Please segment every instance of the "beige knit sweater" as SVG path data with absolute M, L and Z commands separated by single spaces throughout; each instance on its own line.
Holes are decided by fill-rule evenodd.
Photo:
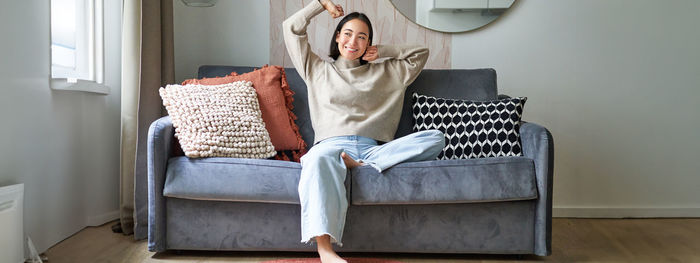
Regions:
M 380 63 L 371 63 L 360 65 L 359 59 L 352 61 L 347 60 L 340 56 L 333 62 L 324 61 L 311 51 L 306 30 L 311 19 L 325 10 L 318 1 L 312 1 L 308 5 L 288 18 L 283 23 L 284 40 L 293 64 L 307 85 L 310 115 L 315 135 L 315 143 L 330 137 L 346 135 L 358 135 L 385 142 L 393 140 L 400 119 L 405 88 L 413 82 L 426 63 L 429 53 L 428 48 L 417 46 L 393 46 L 377 45 Z

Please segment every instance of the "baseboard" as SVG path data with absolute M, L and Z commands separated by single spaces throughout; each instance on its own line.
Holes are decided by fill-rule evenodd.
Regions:
M 108 212 L 100 215 L 90 216 L 87 219 L 87 226 L 99 226 L 119 218 L 120 214 L 118 209 L 114 211 Z
M 677 218 L 700 217 L 700 208 L 694 207 L 650 207 L 644 208 L 606 207 L 553 207 L 553 217 L 587 218 Z

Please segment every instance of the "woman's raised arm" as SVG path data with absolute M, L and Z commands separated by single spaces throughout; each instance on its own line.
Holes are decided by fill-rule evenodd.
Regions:
M 309 73 L 314 68 L 319 66 L 324 62 L 312 51 L 308 41 L 307 28 L 312 18 L 326 10 L 334 17 L 343 15 L 342 7 L 334 4 L 329 0 L 322 0 L 321 2 L 317 1 L 312 1 L 306 6 L 292 15 L 284 21 L 282 25 L 285 44 L 293 64 L 302 78 L 306 80 Z
M 377 56 L 380 58 L 390 58 L 386 63 L 389 63 L 389 69 L 393 71 L 406 86 L 407 86 L 413 82 L 425 65 L 429 56 L 429 48 L 421 46 L 389 45 L 377 45 Z

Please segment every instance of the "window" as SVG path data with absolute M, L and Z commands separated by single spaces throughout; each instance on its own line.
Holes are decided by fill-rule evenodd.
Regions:
M 51 6 L 51 86 L 55 89 L 83 90 L 92 92 L 103 93 L 104 85 L 98 85 L 104 83 L 103 19 L 103 0 L 51 0 Z

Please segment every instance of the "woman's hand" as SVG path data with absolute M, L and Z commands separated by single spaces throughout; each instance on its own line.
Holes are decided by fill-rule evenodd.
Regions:
M 343 16 L 344 14 L 342 6 L 338 4 L 334 4 L 331 0 L 319 0 L 323 7 L 328 11 L 332 18 L 337 18 Z
M 378 51 L 377 46 L 371 46 L 367 47 L 366 51 L 362 58 L 364 60 L 370 62 L 376 60 L 378 57 Z

